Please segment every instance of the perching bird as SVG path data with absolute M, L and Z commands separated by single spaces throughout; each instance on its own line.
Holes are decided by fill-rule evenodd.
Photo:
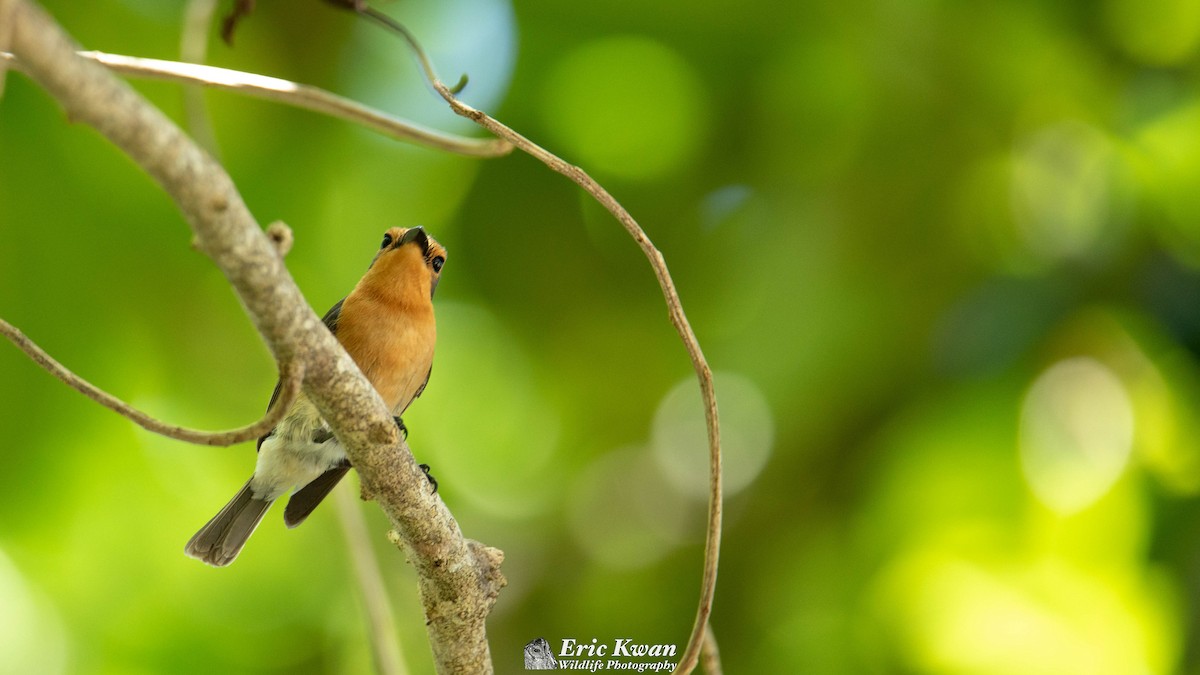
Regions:
M 399 416 L 422 392 L 430 375 L 436 335 L 432 300 L 447 251 L 420 227 L 389 229 L 369 269 L 348 296 L 329 309 L 323 320 L 382 397 L 403 429 Z M 231 564 L 274 501 L 299 485 L 286 506 L 283 519 L 289 528 L 300 524 L 350 469 L 344 450 L 310 400 L 302 392 L 276 427 L 258 441 L 258 456 L 254 474 L 229 503 L 188 541 L 185 553 L 216 567 Z M 275 403 L 281 387 L 277 383 L 268 408 Z

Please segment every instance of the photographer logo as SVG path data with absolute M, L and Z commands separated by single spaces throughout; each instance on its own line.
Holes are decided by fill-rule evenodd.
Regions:
M 609 642 L 601 642 L 596 637 L 584 642 L 574 638 L 564 638 L 554 644 L 557 650 L 546 639 L 539 637 L 529 642 L 524 649 L 526 670 L 579 670 L 587 672 L 595 672 L 613 670 L 639 672 L 669 672 L 678 665 L 676 644 L 651 644 L 635 642 L 632 638 L 617 638 Z

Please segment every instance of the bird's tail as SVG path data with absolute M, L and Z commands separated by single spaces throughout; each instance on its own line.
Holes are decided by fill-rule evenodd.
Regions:
M 258 525 L 273 501 L 255 498 L 249 482 L 235 495 L 227 505 L 191 538 L 185 549 L 186 554 L 214 566 L 226 566 L 234 560 Z

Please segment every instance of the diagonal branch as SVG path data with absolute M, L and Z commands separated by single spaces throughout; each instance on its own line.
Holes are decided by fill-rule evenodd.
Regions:
M 460 155 L 487 158 L 503 156 L 511 152 L 512 146 L 500 139 L 477 139 L 458 136 L 431 129 L 411 121 L 396 118 L 378 110 L 318 88 L 282 79 L 212 66 L 113 54 L 96 51 L 86 51 L 79 54 L 116 72 L 133 77 L 193 84 L 240 93 L 252 97 L 282 103 L 344 120 L 370 128 L 389 137 Z M 18 70 L 24 66 L 16 56 L 0 51 L 0 68 L 6 63 Z
M 230 446 L 258 438 L 269 432 L 280 420 L 299 394 L 304 371 L 303 363 L 295 360 L 286 361 L 280 372 L 281 386 L 280 396 L 262 419 L 237 429 L 215 432 L 196 430 L 165 423 L 133 407 L 78 376 L 54 359 L 19 330 L 0 318 L 0 333 L 25 353 L 36 363 L 65 383 L 105 407 L 129 419 L 148 431 L 178 440 L 199 445 Z
M 259 227 L 227 173 L 159 111 L 101 66 L 76 54 L 76 46 L 45 12 L 27 0 L 15 0 L 12 49 L 25 71 L 62 105 L 70 119 L 93 126 L 155 179 L 179 207 L 193 231 L 196 247 L 211 258 L 229 281 L 257 329 L 279 363 L 298 361 L 304 366 L 303 391 L 337 435 L 361 479 L 364 493 L 379 501 L 416 570 L 430 639 L 439 673 L 488 673 L 492 670 L 484 623 L 505 581 L 499 570 L 502 552 L 465 539 L 442 500 L 429 493 L 427 481 L 411 455 L 382 399 L 302 296 L 271 239 Z

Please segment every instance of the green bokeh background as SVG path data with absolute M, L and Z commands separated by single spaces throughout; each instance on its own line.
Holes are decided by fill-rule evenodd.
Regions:
M 590 171 L 636 215 L 669 261 L 690 318 L 718 378 L 730 489 L 714 624 L 728 673 L 1200 674 L 1200 442 L 1200 8 L 1190 0 L 936 2 L 907 0 L 565 3 L 548 0 L 415 1 L 380 5 L 420 34 L 446 80 L 470 73 L 465 98 Z M 683 644 L 691 624 L 701 568 L 704 444 L 698 394 L 649 268 L 617 224 L 571 184 L 525 156 L 479 161 L 399 144 L 338 121 L 225 93 L 205 92 L 222 158 L 259 221 L 285 220 L 296 234 L 288 266 L 318 313 L 349 291 L 387 226 L 422 224 L 451 251 L 437 299 L 440 340 L 431 386 L 405 417 L 417 457 L 431 464 L 466 534 L 505 550 L 506 587 L 488 625 L 498 673 L 522 672 L 522 645 L 534 638 Z M 198 448 L 152 436 L 69 390 L 10 347 L 0 347 L 0 673 L 359 673 L 371 670 L 361 607 L 333 507 L 290 532 L 273 512 L 232 568 L 213 570 L 183 556 L 183 543 L 247 478 L 252 447 Z M 189 232 L 173 205 L 143 173 L 89 128 L 73 124 L 26 78 L 10 73 L 0 109 L 0 313 L 79 374 L 162 419 L 207 429 L 239 426 L 262 412 L 275 368 L 219 271 L 189 247 Z M 321 3 L 261 0 L 231 49 L 210 36 L 210 63 L 315 84 L 452 132 L 477 133 L 433 96 L 398 41 Z M 87 49 L 177 59 L 182 2 L 56 0 L 45 5 Z M 411 672 L 432 671 L 412 570 L 384 539 L 385 519 L 365 504 Z M 135 86 L 176 120 L 184 119 L 179 85 L 137 82 Z

